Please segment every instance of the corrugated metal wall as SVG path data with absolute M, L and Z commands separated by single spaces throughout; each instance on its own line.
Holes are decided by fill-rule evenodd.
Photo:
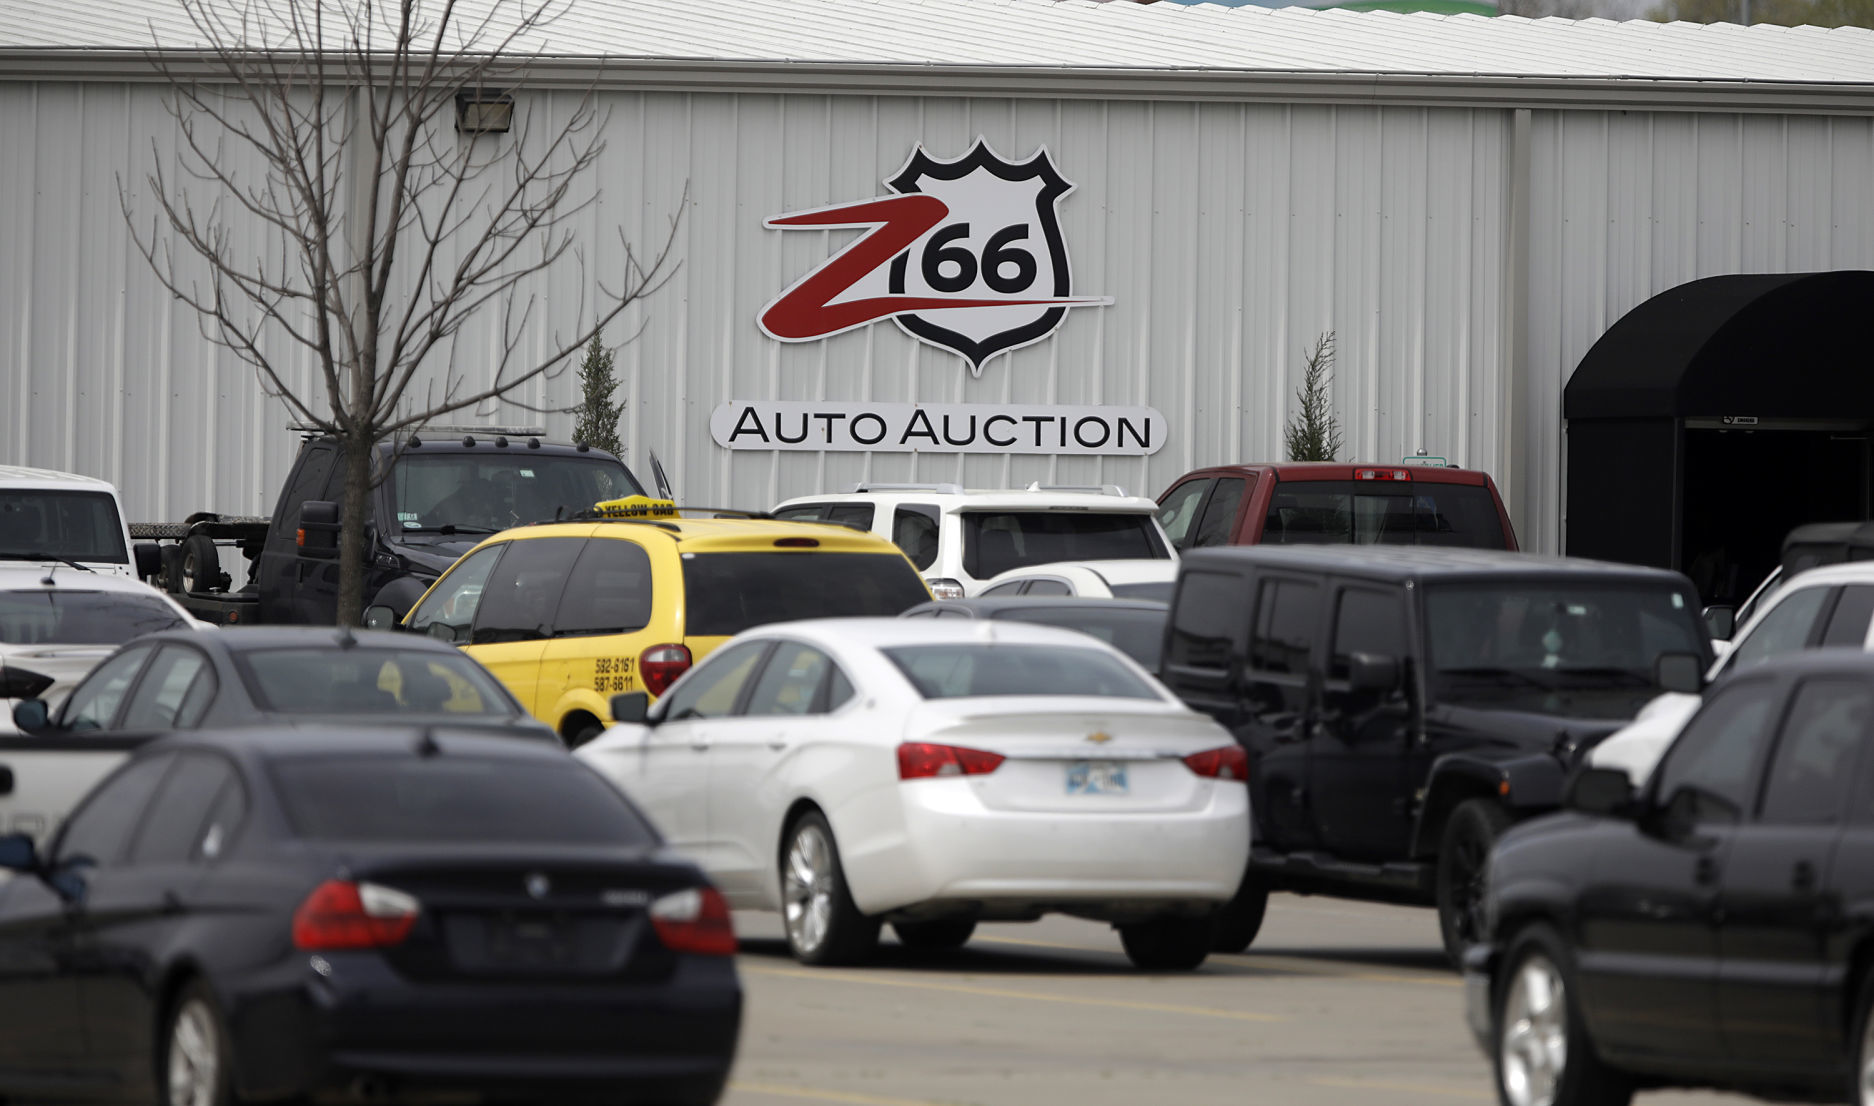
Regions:
M 1521 496 L 1529 506 L 1519 530 L 1532 547 L 1558 549 L 1562 523 L 1562 385 L 1589 348 L 1622 315 L 1651 296 L 1697 278 L 1743 272 L 1795 272 L 1874 268 L 1874 119 L 1575 111 L 1534 113 L 1531 122 L 1530 316 L 1524 449 L 1534 462 Z
M 1419 448 L 1487 469 L 1507 467 L 1506 209 L 1512 124 L 1504 111 L 1218 104 L 635 93 L 605 95 L 609 132 L 594 205 L 577 218 L 590 269 L 564 268 L 537 289 L 547 313 L 568 322 L 584 281 L 619 270 L 619 228 L 641 248 L 658 238 L 687 186 L 673 281 L 609 333 L 641 333 L 618 357 L 629 405 L 622 428 L 635 467 L 655 448 L 686 501 L 756 506 L 861 480 L 957 480 L 969 485 L 1116 482 L 1154 495 L 1193 465 L 1276 456 L 1305 347 L 1325 329 L 1339 334 L 1336 398 L 1352 456 L 1389 461 Z M 266 513 L 295 447 L 283 405 L 263 395 L 252 370 L 200 338 L 193 314 L 162 293 L 133 247 L 118 207 L 121 176 L 142 219 L 153 210 L 136 183 L 173 136 L 153 86 L 0 83 L 0 461 L 87 471 L 117 481 L 138 518 L 175 518 L 195 509 Z M 1561 382 L 1608 323 L 1649 294 L 1705 273 L 1874 264 L 1865 187 L 1871 158 L 1868 121 L 1539 113 L 1532 131 L 1531 311 L 1522 452 L 1512 497 L 1530 548 L 1559 547 Z M 1061 207 L 1078 292 L 1113 296 L 1113 306 L 1073 311 L 1054 339 L 993 359 L 976 379 L 959 357 L 915 342 L 887 321 L 819 343 L 783 346 L 757 331 L 756 312 L 856 233 L 765 230 L 767 216 L 875 196 L 918 141 L 942 158 L 961 155 L 979 135 L 1012 159 L 1045 145 L 1076 188 Z M 1169 442 L 1150 459 L 732 452 L 717 447 L 707 429 L 711 409 L 731 399 L 1151 405 L 1169 418 Z M 484 371 L 498 318 L 458 342 L 457 365 L 470 378 Z M 525 389 L 530 406 L 568 406 L 576 394 L 572 373 Z M 523 108 L 563 119 L 569 94 L 523 93 Z M 308 357 L 279 347 L 301 383 L 313 379 Z M 571 416 L 550 415 L 550 432 L 568 434 Z

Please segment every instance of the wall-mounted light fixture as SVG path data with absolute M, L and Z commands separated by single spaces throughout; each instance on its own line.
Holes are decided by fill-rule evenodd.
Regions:
M 513 112 L 513 96 L 500 90 L 466 90 L 458 93 L 456 99 L 456 128 L 459 133 L 471 135 L 507 133 L 511 127 Z

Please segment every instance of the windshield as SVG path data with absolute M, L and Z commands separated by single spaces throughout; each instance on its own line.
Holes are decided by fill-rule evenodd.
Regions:
M 1479 701 L 1494 707 L 1600 718 L 1628 717 L 1661 690 L 1655 683 L 1655 666 L 1661 653 L 1688 653 L 1709 659 L 1693 594 L 1668 584 L 1603 584 L 1589 581 L 1549 582 L 1521 580 L 1479 584 L 1433 584 L 1426 589 L 1425 604 L 1435 696 L 1447 702 Z
M 588 510 L 603 500 L 643 494 L 643 490 L 621 462 L 611 458 L 537 454 L 511 445 L 508 450 L 470 453 L 443 453 L 421 456 L 406 453 L 397 463 L 390 485 L 397 519 L 405 532 L 493 533 L 518 525 L 552 519 Z
M 1504 530 L 1493 495 L 1483 486 L 1416 482 L 1282 481 L 1275 490 L 1260 541 L 1267 544 L 1385 544 L 1451 546 L 1491 549 L 1507 549 Z
M 812 618 L 894 616 L 932 597 L 905 557 L 897 553 L 757 553 L 684 554 L 682 560 L 687 611 L 685 633 L 690 636 L 729 636 L 762 624 Z
M 1110 655 L 1095 649 L 1066 646 L 981 643 L 889 647 L 883 651 L 925 699 L 940 699 L 997 696 L 1084 696 L 1159 700 L 1153 688 Z
M 310 715 L 377 714 L 436 714 L 509 718 L 519 713 L 507 695 L 473 660 L 452 652 L 410 652 L 373 648 L 335 649 L 328 647 L 236 651 L 234 660 L 258 706 L 264 711 Z
M 330 841 L 417 843 L 484 842 L 626 846 L 654 843 L 655 833 L 616 791 L 578 763 L 548 764 L 463 756 L 446 750 L 437 756 L 414 759 L 327 757 L 277 761 L 270 770 L 292 828 L 301 838 Z
M 191 622 L 158 596 L 111 592 L 89 592 L 45 589 L 0 592 L 0 644 L 15 645 L 57 644 L 72 645 L 117 645 L 146 633 L 186 628 Z
M 964 570 L 975 579 L 986 579 L 1014 568 L 1064 561 L 1167 558 L 1170 553 L 1160 537 L 1152 513 L 1099 513 L 1088 511 L 967 511 L 960 514 L 964 539 Z
M 0 491 L 0 559 L 64 559 L 81 562 L 128 564 L 122 525 L 114 497 L 104 492 L 26 490 Z
M 1158 672 L 1167 612 L 1124 608 L 1105 609 L 1063 604 L 1058 606 L 1051 604 L 1000 611 L 996 618 L 1059 627 L 1088 634 L 1117 648 L 1149 671 Z

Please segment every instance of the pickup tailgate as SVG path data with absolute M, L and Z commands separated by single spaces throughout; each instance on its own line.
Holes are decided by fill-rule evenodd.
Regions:
M 0 832 L 32 834 L 43 846 L 84 795 L 140 745 L 154 738 L 146 734 L 101 736 L 0 734 Z

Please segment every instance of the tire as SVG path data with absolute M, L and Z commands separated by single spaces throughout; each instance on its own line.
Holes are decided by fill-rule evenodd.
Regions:
M 976 922 L 972 920 L 934 920 L 917 922 L 910 921 L 893 923 L 893 928 L 901 944 L 910 949 L 921 951 L 946 951 L 960 948 L 968 941 L 976 926 Z
M 1206 959 L 1213 945 L 1216 921 L 1213 916 L 1198 918 L 1162 918 L 1140 923 L 1123 924 L 1118 927 L 1125 952 L 1135 967 L 1150 971 L 1186 971 L 1195 969 Z
M 192 534 L 182 542 L 176 562 L 176 587 L 171 589 L 181 593 L 212 591 L 221 586 L 221 572 L 218 549 L 212 539 L 202 534 Z
M 1857 1003 L 1851 1045 L 1855 1050 L 1850 1057 L 1851 1064 L 1848 1091 L 1845 1100 L 1858 1106 L 1874 1106 L 1874 973 L 1868 973 L 1861 982 L 1857 997 Z
M 189 982 L 176 997 L 166 1015 L 158 1055 L 160 1067 L 157 1091 L 159 1106 L 231 1106 L 233 1058 L 220 1008 L 203 982 L 199 979 Z
M 1218 919 L 1210 951 L 1225 953 L 1239 953 L 1250 947 L 1259 932 L 1265 918 L 1269 893 L 1266 883 L 1258 876 L 1246 875 L 1235 896 L 1225 905 Z
M 858 910 L 851 897 L 830 826 L 820 811 L 808 811 L 790 824 L 779 856 L 784 926 L 790 950 L 799 962 L 814 965 L 854 964 L 867 959 L 874 952 L 880 935 L 881 919 L 867 917 Z
M 1481 931 L 1484 888 L 1491 847 L 1514 819 L 1500 804 L 1486 798 L 1462 801 L 1450 814 L 1442 831 L 1436 878 L 1436 900 L 1441 934 L 1446 954 L 1454 966 L 1458 965 L 1466 947 L 1484 937 Z
M 1504 961 L 1508 969 L 1496 988 L 1492 1036 L 1492 1067 L 1499 1101 L 1505 1106 L 1629 1106 L 1635 1090 L 1631 1079 L 1601 1061 L 1589 1037 L 1578 1007 L 1572 959 L 1553 930 L 1541 924 L 1519 933 Z

